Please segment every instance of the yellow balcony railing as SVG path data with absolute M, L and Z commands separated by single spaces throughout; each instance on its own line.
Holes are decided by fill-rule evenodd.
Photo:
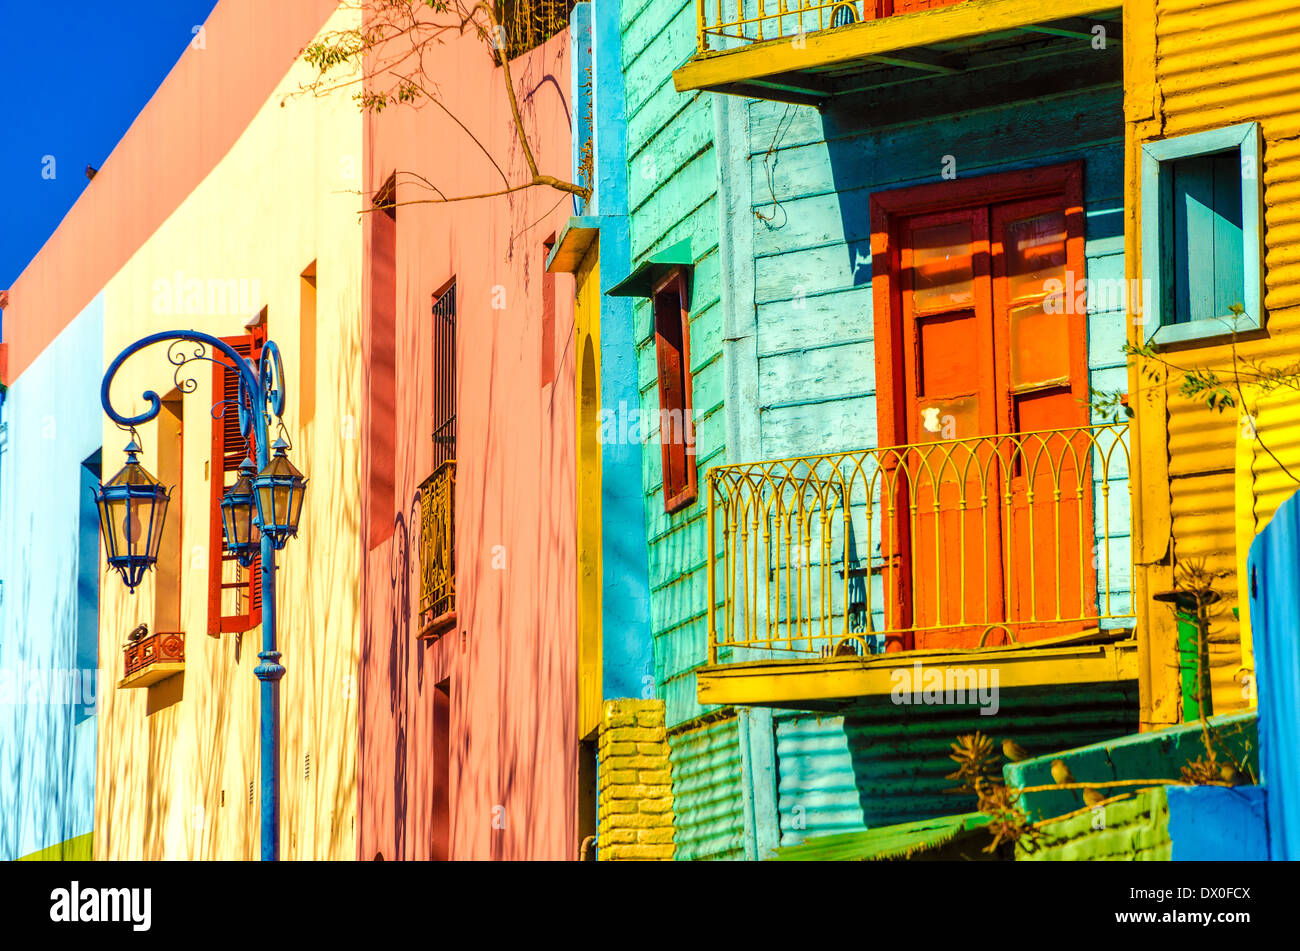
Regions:
M 421 636 L 434 636 L 443 632 L 454 623 L 456 603 L 454 506 L 455 488 L 455 460 L 441 463 L 420 486 L 421 520 L 420 545 L 421 586 L 420 623 Z
M 760 659 L 750 649 L 828 656 L 917 648 L 968 648 L 1043 639 L 1101 627 L 1132 627 L 1128 425 L 1112 424 L 933 442 L 717 467 L 708 472 L 708 630 L 710 662 Z
M 779 38 L 789 38 L 898 14 L 954 4 L 962 0 L 697 0 L 698 48 L 699 52 Z

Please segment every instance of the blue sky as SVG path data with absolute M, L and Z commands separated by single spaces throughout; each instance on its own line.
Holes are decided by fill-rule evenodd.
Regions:
M 0 231 L 0 288 L 8 288 L 42 246 L 89 183 L 84 172 L 87 164 L 99 168 L 192 40 L 194 27 L 204 22 L 217 0 L 115 0 L 109 3 L 60 3 L 37 0 L 0 0 Z M 42 170 L 51 167 L 45 156 L 53 156 L 53 178 L 42 177 Z

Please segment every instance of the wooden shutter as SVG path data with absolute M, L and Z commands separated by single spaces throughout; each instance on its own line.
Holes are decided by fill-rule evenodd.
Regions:
M 691 404 L 688 304 L 685 273 L 678 267 L 655 287 L 653 297 L 660 406 L 660 432 L 665 510 L 671 514 L 694 502 L 697 496 L 697 477 Z
M 255 435 L 251 434 L 247 443 L 240 432 L 238 404 L 239 391 L 238 376 L 229 371 L 230 363 L 220 352 L 214 352 L 214 404 L 212 426 L 212 446 L 209 479 L 210 488 L 209 581 L 208 633 L 213 636 L 250 630 L 261 623 L 260 555 L 249 569 L 238 568 L 238 581 L 225 581 L 226 565 L 236 560 L 224 553 L 220 502 L 227 486 L 233 483 L 241 463 L 249 454 L 256 461 Z M 246 335 L 222 339 L 242 356 L 258 360 L 266 337 L 265 323 Z M 225 591 L 244 587 L 247 591 L 243 613 L 223 614 L 223 595 Z

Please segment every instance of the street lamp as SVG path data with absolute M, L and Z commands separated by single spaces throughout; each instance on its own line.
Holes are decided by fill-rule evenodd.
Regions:
M 109 565 L 120 573 L 129 590 L 133 593 L 146 571 L 155 565 L 170 497 L 170 493 L 143 468 L 136 457 L 141 450 L 134 435 L 125 448 L 127 455 L 126 464 L 114 477 L 101 486 L 95 497 Z
M 227 489 L 220 503 L 222 518 L 224 545 L 226 551 L 235 557 L 240 565 L 247 567 L 252 566 L 260 547 L 260 535 L 257 522 L 257 509 L 252 481 L 254 470 L 252 460 L 246 457 L 239 469 L 239 476 L 234 484 Z
M 273 445 L 276 454 L 251 483 L 256 491 L 258 522 L 264 534 L 270 537 L 273 547 L 277 550 L 282 549 L 286 541 L 297 534 L 301 508 L 307 480 L 286 457 L 288 444 L 279 437 Z
M 221 339 L 196 331 L 168 331 L 147 336 L 126 347 L 107 368 L 101 387 L 101 401 L 108 418 L 130 430 L 159 416 L 162 400 L 150 389 L 142 394 L 149 407 L 137 416 L 126 416 L 113 409 L 110 398 L 111 381 L 128 358 L 153 344 L 168 342 L 168 361 L 175 367 L 177 387 L 184 393 L 194 392 L 194 380 L 180 380 L 181 369 L 192 360 L 207 360 L 226 367 L 239 381 L 236 406 L 224 406 L 224 412 L 238 411 L 240 433 L 256 447 L 256 458 L 243 461 L 237 482 L 226 491 L 220 504 L 225 548 L 247 567 L 260 555 L 262 603 L 262 646 L 254 672 L 260 683 L 261 859 L 275 861 L 279 856 L 279 682 L 285 673 L 276 644 L 276 552 L 297 533 L 306 480 L 285 456 L 286 442 L 276 440 L 274 459 L 268 453 L 268 430 L 273 417 L 283 431 L 285 384 L 278 346 L 267 340 L 256 365 Z M 127 465 L 96 494 L 109 564 L 118 569 L 133 593 L 146 569 L 155 565 L 169 493 L 141 467 L 136 457 L 140 450 L 135 438 L 127 447 Z M 224 356 L 220 362 L 207 351 Z

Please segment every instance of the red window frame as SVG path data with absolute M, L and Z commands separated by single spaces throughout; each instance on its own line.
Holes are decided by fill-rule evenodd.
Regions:
M 222 592 L 238 587 L 245 582 L 223 583 L 223 564 L 234 559 L 225 556 L 220 503 L 225 491 L 227 474 L 236 472 L 246 455 L 244 439 L 239 433 L 238 408 L 234 402 L 238 393 L 238 377 L 229 371 L 230 363 L 221 352 L 214 352 L 214 402 L 219 398 L 226 401 L 213 411 L 209 480 L 210 490 L 210 511 L 208 573 L 208 634 L 215 637 L 223 633 L 243 633 L 261 624 L 260 555 L 248 570 L 246 610 L 243 614 L 222 615 Z M 249 334 L 221 339 L 238 352 L 257 363 L 266 339 L 266 326 L 264 321 Z M 255 435 L 249 439 L 252 453 L 256 452 Z
M 670 514 L 682 510 L 698 498 L 698 480 L 692 412 L 692 380 L 690 368 L 689 328 L 689 291 L 685 267 L 675 267 L 652 287 L 651 301 L 655 335 L 660 415 L 659 423 L 665 512 Z M 665 422 L 671 424 L 675 412 L 681 418 L 680 439 L 673 438 L 674 433 L 665 433 Z

